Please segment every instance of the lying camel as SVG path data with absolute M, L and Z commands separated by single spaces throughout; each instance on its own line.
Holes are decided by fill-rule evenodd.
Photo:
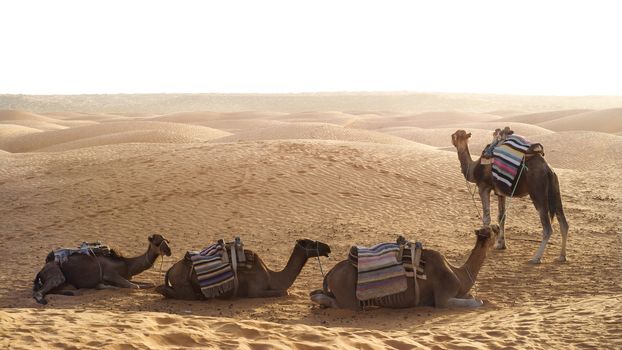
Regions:
M 49 293 L 68 295 L 75 295 L 72 291 L 65 289 L 70 287 L 81 288 L 105 288 L 110 285 L 116 287 L 136 289 L 153 287 L 153 284 L 137 283 L 129 281 L 132 277 L 152 267 L 159 255 L 170 256 L 171 252 L 169 245 L 169 241 L 159 234 L 148 236 L 149 245 L 146 253 L 132 258 L 125 258 L 112 251 L 111 256 L 99 256 L 95 257 L 91 255 L 77 254 L 69 255 L 68 260 L 60 264 L 55 262 L 52 253 L 48 258 L 46 264 L 34 279 L 33 296 L 38 303 L 46 304 L 45 295 Z
M 279 297 L 287 295 L 287 290 L 294 282 L 309 258 L 323 256 L 327 257 L 331 250 L 327 244 L 307 239 L 301 239 L 296 241 L 293 251 L 284 269 L 278 272 L 270 270 L 256 253 L 251 252 L 253 264 L 249 269 L 237 269 L 238 286 L 236 295 L 231 290 L 220 297 L 244 297 L 248 298 L 265 297 Z M 197 277 L 191 262 L 186 259 L 182 259 L 176 263 L 166 272 L 164 285 L 159 286 L 155 289 L 167 298 L 193 300 L 201 300 L 206 299 L 202 293 L 197 281 Z
M 440 252 L 427 249 L 422 250 L 421 259 L 425 261 L 424 273 L 427 279 L 418 279 L 420 294 L 419 304 L 415 306 L 415 292 L 414 283 L 411 277 L 407 278 L 407 290 L 389 297 L 384 297 L 373 300 L 372 305 L 390 308 L 406 308 L 416 306 L 455 307 L 477 307 L 482 305 L 482 301 L 472 298 L 468 293 L 474 284 L 479 271 L 485 260 L 487 252 L 493 245 L 500 228 L 496 224 L 475 231 L 477 239 L 475 245 L 467 261 L 460 267 L 455 267 L 448 262 Z M 324 280 L 324 288 L 311 293 L 311 300 L 324 307 L 343 308 L 358 310 L 362 309 L 361 302 L 356 298 L 357 270 L 347 259 L 335 265 L 327 274 Z

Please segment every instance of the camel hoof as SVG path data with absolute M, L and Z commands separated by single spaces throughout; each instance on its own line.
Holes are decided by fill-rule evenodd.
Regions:
M 536 258 L 532 258 L 534 259 L 529 260 L 529 263 L 533 265 L 536 265 L 541 263 L 541 260 Z
M 42 294 L 37 292 L 37 293 L 34 294 L 33 297 L 36 301 L 38 303 L 42 305 L 46 305 L 48 302 Z
M 315 294 L 311 294 L 310 297 L 311 301 L 316 303 L 320 305 L 321 308 L 338 308 L 338 306 L 335 299 L 326 295 L 322 293 L 317 293 Z
M 557 262 L 561 262 L 562 263 L 567 261 L 566 257 L 562 255 L 560 255 L 556 260 Z

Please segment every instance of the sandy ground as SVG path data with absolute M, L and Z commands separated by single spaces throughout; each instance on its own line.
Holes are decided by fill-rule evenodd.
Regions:
M 0 244 L 2 264 L 0 275 L 0 348 L 125 349 L 208 347 L 218 348 L 283 349 L 361 348 L 365 349 L 582 348 L 622 348 L 622 146 L 621 109 L 572 106 L 536 113 L 531 105 L 519 110 L 515 103 L 499 110 L 430 112 L 328 111 L 308 105 L 310 112 L 184 112 L 163 114 L 137 113 L 102 113 L 0 111 Z M 463 263 L 474 243 L 472 230 L 481 226 L 449 137 L 458 127 L 472 131 L 471 152 L 478 155 L 493 129 L 509 125 L 545 147 L 546 158 L 559 175 L 566 215 L 571 227 L 567 263 L 554 262 L 561 246 L 558 225 L 540 265 L 527 264 L 540 242 L 540 224 L 529 198 L 511 200 L 507 224 L 508 250 L 491 252 L 472 292 L 486 303 L 476 310 L 418 308 L 401 310 L 378 309 L 361 312 L 320 309 L 310 303 L 307 292 L 321 287 L 322 277 L 317 260 L 310 260 L 285 298 L 193 302 L 165 300 L 153 290 L 86 290 L 74 297 L 51 295 L 47 306 L 39 306 L 31 297 L 32 280 L 50 249 L 98 239 L 131 255 L 143 254 L 150 233 L 160 233 L 169 239 L 174 253 L 135 279 L 160 284 L 163 272 L 187 250 L 199 249 L 220 238 L 231 239 L 237 234 L 275 270 L 283 267 L 297 238 L 308 238 L 330 243 L 333 253 L 321 261 L 324 272 L 344 258 L 351 244 L 367 245 L 394 240 L 398 233 L 422 241 L 425 247 L 439 250 L 455 264 Z

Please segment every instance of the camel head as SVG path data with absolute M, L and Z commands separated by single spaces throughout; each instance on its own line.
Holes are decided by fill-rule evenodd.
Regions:
M 466 131 L 462 130 L 457 130 L 454 134 L 450 135 L 452 136 L 452 144 L 458 149 L 460 149 L 466 147 L 468 143 L 468 139 L 471 137 L 471 133 L 467 133 Z
M 330 248 L 327 244 L 317 241 L 306 239 L 300 239 L 296 241 L 296 249 L 304 249 L 307 258 L 322 256 L 328 257 L 331 252 Z
M 150 244 L 150 249 L 153 249 L 159 253 L 159 255 L 167 256 L 171 256 L 171 251 L 169 245 L 169 241 L 162 236 L 158 234 L 154 234 L 150 236 L 149 235 L 148 240 Z
M 497 239 L 497 237 L 500 231 L 498 225 L 494 224 L 493 225 L 487 226 L 477 230 L 475 232 L 477 239 L 477 245 L 489 248 L 493 246 Z

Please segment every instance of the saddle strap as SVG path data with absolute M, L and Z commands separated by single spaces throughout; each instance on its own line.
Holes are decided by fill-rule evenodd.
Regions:
M 415 306 L 419 305 L 420 296 L 420 292 L 418 283 L 417 278 L 417 268 L 419 264 L 421 256 L 421 249 L 419 243 L 411 244 L 411 257 L 413 268 L 413 274 L 415 294 Z
M 237 295 L 238 286 L 237 267 L 237 258 L 236 254 L 237 254 L 236 248 L 235 246 L 231 246 L 231 260 L 234 277 L 234 289 L 233 296 Z

